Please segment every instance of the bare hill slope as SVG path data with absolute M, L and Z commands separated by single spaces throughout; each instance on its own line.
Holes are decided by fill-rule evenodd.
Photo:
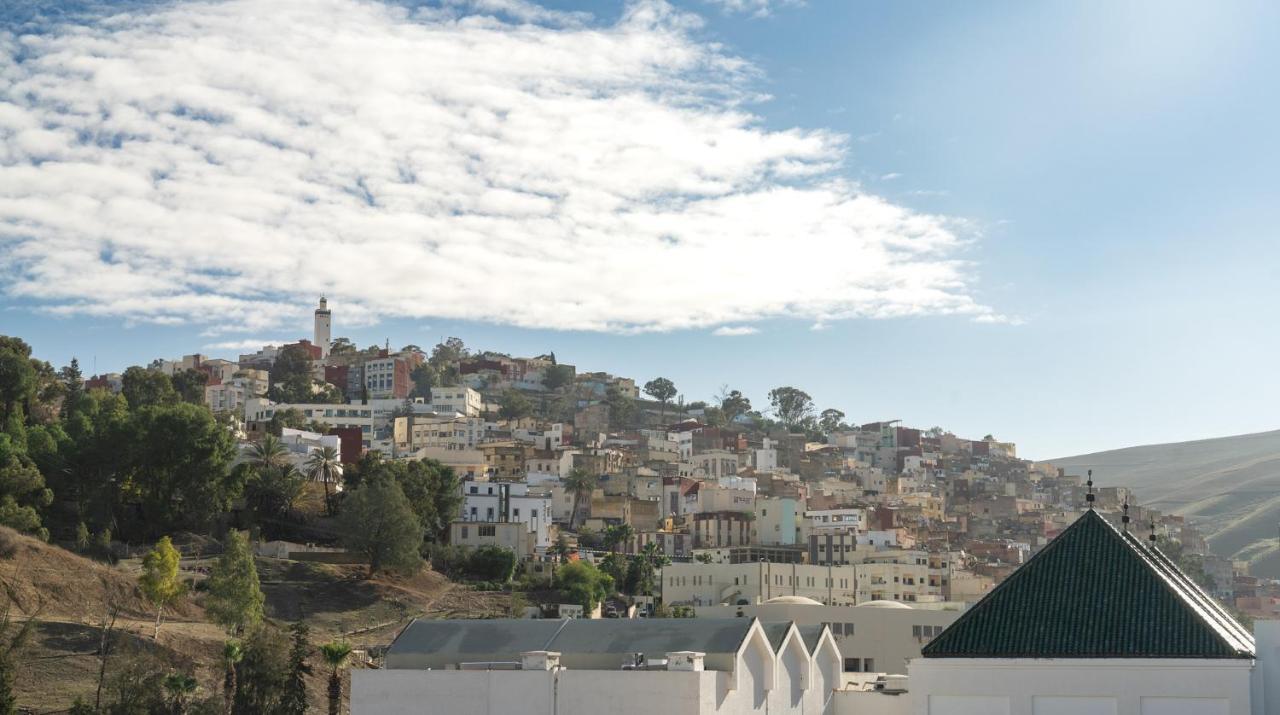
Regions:
M 1140 503 L 1188 517 L 1202 530 L 1216 554 L 1249 561 L 1254 574 L 1280 578 L 1280 543 L 1277 538 L 1280 525 L 1280 430 L 1267 432 L 1177 443 L 1140 446 L 1046 461 L 1075 473 L 1093 468 L 1096 482 L 1105 485 L 1127 486 L 1137 490 Z

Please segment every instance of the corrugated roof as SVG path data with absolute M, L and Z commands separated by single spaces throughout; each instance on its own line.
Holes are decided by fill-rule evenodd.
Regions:
M 1091 509 L 921 650 L 924 657 L 1041 658 L 1253 658 L 1253 637 L 1217 603 L 1166 557 L 1131 534 L 1123 534 Z
M 713 654 L 736 654 L 755 620 L 747 618 L 700 619 L 560 619 L 416 620 L 404 629 L 388 649 L 388 657 L 423 654 L 460 662 L 482 655 L 485 659 L 517 661 L 522 652 L 541 650 L 557 651 L 563 654 L 627 654 L 637 652 L 653 654 L 687 650 Z

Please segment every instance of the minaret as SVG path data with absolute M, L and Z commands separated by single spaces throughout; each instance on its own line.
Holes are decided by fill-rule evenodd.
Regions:
M 314 325 L 314 336 L 313 343 L 320 347 L 322 358 L 327 358 L 330 350 L 331 334 L 331 312 L 327 307 L 327 300 L 323 295 L 319 300 L 319 307 L 315 310 Z

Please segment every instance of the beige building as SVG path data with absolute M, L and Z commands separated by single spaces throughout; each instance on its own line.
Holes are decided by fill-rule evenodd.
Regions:
M 455 521 L 450 524 L 450 545 L 473 547 L 494 545 L 510 549 L 519 556 L 532 556 L 535 551 L 535 535 L 524 522 L 495 522 Z

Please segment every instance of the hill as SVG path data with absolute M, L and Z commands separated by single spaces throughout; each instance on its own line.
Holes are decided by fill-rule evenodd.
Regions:
M 118 609 L 114 632 L 116 645 L 107 678 L 131 656 L 145 657 L 196 676 L 204 693 L 218 693 L 222 676 L 219 654 L 227 636 L 220 628 L 206 620 L 199 594 L 184 599 L 167 615 L 158 640 L 152 640 L 154 614 L 137 587 L 138 559 L 108 566 L 0 526 L 0 579 L 16 620 L 34 617 L 38 623 L 18 662 L 16 692 L 19 708 L 36 713 L 64 712 L 78 696 L 92 700 L 97 683 L 102 625 L 110 606 Z M 473 592 L 428 569 L 406 579 L 363 579 L 364 566 L 331 565 L 263 558 L 256 560 L 269 618 L 282 626 L 301 619 L 311 627 L 312 641 L 317 644 L 342 636 L 358 648 L 385 643 L 413 617 L 492 617 L 506 614 L 511 598 L 504 594 Z M 325 711 L 325 675 L 317 656 L 308 690 L 316 713 Z M 201 580 L 212 559 L 182 558 L 182 577 Z
M 1140 503 L 1187 517 L 1203 531 L 1214 553 L 1250 562 L 1252 574 L 1280 578 L 1280 546 L 1277 539 L 1280 522 L 1280 430 L 1267 432 L 1185 442 L 1132 447 L 1046 461 L 1075 473 L 1093 468 L 1096 483 L 1135 488 Z

